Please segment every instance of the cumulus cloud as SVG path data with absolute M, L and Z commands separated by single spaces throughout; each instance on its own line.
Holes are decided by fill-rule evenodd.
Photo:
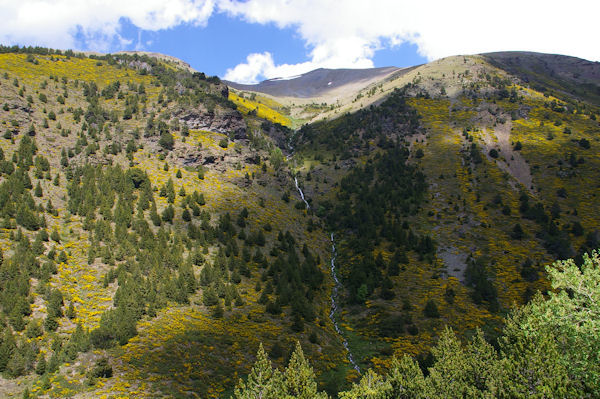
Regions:
M 242 83 L 255 83 L 264 78 L 290 77 L 302 74 L 318 68 L 369 68 L 373 67 L 373 62 L 368 57 L 362 57 L 358 59 L 352 57 L 352 53 L 348 51 L 349 57 L 344 54 L 328 54 L 327 48 L 322 47 L 315 49 L 317 53 L 321 52 L 322 54 L 312 58 L 312 60 L 301 63 L 293 64 L 275 64 L 274 59 L 272 54 L 268 52 L 260 53 L 252 53 L 246 57 L 246 62 L 241 63 L 232 68 L 228 69 L 225 74 L 224 79 L 231 81 Z
M 59 48 L 90 49 L 104 51 L 129 47 L 144 48 L 141 39 L 122 37 L 122 22 L 126 19 L 141 30 L 152 31 L 172 28 L 182 24 L 205 25 L 212 14 L 218 12 L 253 23 L 266 24 L 294 30 L 306 46 L 306 61 L 298 64 L 286 64 L 277 59 L 277 55 L 266 52 L 249 54 L 244 62 L 227 70 L 225 78 L 241 82 L 255 82 L 260 79 L 295 75 L 317 68 L 372 68 L 375 51 L 408 43 L 416 45 L 420 54 L 430 60 L 452 55 L 508 50 L 524 50 L 571 55 L 596 61 L 600 61 L 600 47 L 597 43 L 598 32 L 597 19 L 600 12 L 600 2 L 588 0 L 505 0 L 501 2 L 466 0 L 445 1 L 433 0 L 135 0 L 0 0 L 0 42 L 4 44 L 38 45 Z
M 127 19 L 140 29 L 152 31 L 171 28 L 184 23 L 204 25 L 214 10 L 214 0 L 90 0 L 3 0 L 0 4 L 0 14 L 3 20 L 0 29 L 0 42 L 7 44 L 36 45 L 63 48 L 106 50 L 113 46 L 122 48 L 132 42 L 120 35 L 122 19 Z
M 294 28 L 307 45 L 309 61 L 296 65 L 279 65 L 269 62 L 256 62 L 257 58 L 264 58 L 266 54 L 251 54 L 245 62 L 227 71 L 226 77 L 237 81 L 254 82 L 260 77 L 270 78 L 284 76 L 289 70 L 299 74 L 320 67 L 371 67 L 374 54 L 378 49 L 409 43 L 417 45 L 420 54 L 430 60 L 452 55 L 508 50 L 522 50 L 565 54 L 600 61 L 600 48 L 597 44 L 598 30 L 596 21 L 600 6 L 596 1 L 574 0 L 567 3 L 554 0 L 538 1 L 506 0 L 502 2 L 485 2 L 470 0 L 442 1 L 424 0 L 368 0 L 249 0 L 245 1 L 223 0 L 218 3 L 219 10 L 252 23 L 273 24 L 281 28 Z

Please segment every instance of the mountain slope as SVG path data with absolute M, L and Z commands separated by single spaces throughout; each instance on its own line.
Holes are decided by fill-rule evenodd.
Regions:
M 288 200 L 294 183 L 287 175 L 284 158 L 261 128 L 262 119 L 242 116 L 228 99 L 228 89 L 216 78 L 209 78 L 144 55 L 83 56 L 40 49 L 33 53 L 1 53 L 0 92 L 2 177 L 0 184 L 3 229 L 0 238 L 3 253 L 0 316 L 3 329 L 0 369 L 6 377 L 18 378 L 36 395 L 94 397 L 135 393 L 136 397 L 176 396 L 192 391 L 203 397 L 216 397 L 232 386 L 234 373 L 245 374 L 260 341 L 280 360 L 297 339 L 323 372 L 346 369 L 342 344 L 328 319 L 330 283 L 325 276 L 330 239 L 315 223 L 306 230 L 307 215 Z M 21 397 L 19 386 L 0 384 L 3 397 Z
M 253 85 L 225 81 L 226 84 L 238 90 L 251 91 L 267 94 L 277 97 L 283 97 L 306 98 L 319 97 L 329 92 L 338 90 L 345 86 L 351 86 L 353 91 L 359 90 L 374 82 L 385 78 L 401 70 L 395 67 L 384 67 L 382 68 L 360 69 L 326 69 L 320 68 L 296 77 L 269 79 Z
M 583 253 L 599 246 L 599 107 L 588 94 L 598 85 L 593 65 L 581 60 L 526 53 L 458 56 L 403 70 L 355 71 L 318 71 L 301 76 L 313 97 L 282 97 L 228 87 L 218 79 L 190 70 L 172 59 L 141 54 L 84 55 L 50 50 L 0 48 L 0 210 L 2 261 L 0 268 L 0 370 L 7 379 L 0 381 L 0 397 L 21 397 L 26 386 L 33 395 L 56 397 L 134 396 L 139 397 L 230 397 L 238 380 L 249 372 L 260 342 L 277 367 L 286 363 L 298 341 L 317 374 L 318 388 L 335 396 L 359 376 L 348 360 L 345 342 L 361 370 L 389 370 L 394 356 L 413 355 L 423 370 L 432 365 L 432 350 L 445 326 L 451 326 L 460 339 L 472 337 L 480 327 L 484 338 L 495 344 L 511 308 L 550 288 L 544 266 L 555 259 L 573 258 L 581 265 Z M 292 80 L 268 84 L 300 91 Z M 521 67 L 512 70 L 518 56 Z
M 526 52 L 498 52 L 483 54 L 491 63 L 522 79 L 525 83 L 530 83 L 537 91 L 555 91 L 563 95 L 574 97 L 580 100 L 591 102 L 597 106 L 600 105 L 600 63 L 567 56 Z
M 422 354 L 434 343 L 437 333 L 446 324 L 463 336 L 471 335 L 475 326 L 482 326 L 490 340 L 498 334 L 503 312 L 514 304 L 527 302 L 536 291 L 549 289 L 543 265 L 553 260 L 576 256 L 580 263 L 582 254 L 598 245 L 597 173 L 598 167 L 598 107 L 569 97 L 564 101 L 526 86 L 522 79 L 487 62 L 483 56 L 459 56 L 438 61 L 419 67 L 389 84 L 400 87 L 377 106 L 305 126 L 293 138 L 300 181 L 317 214 L 326 217 L 339 240 L 341 272 L 346 289 L 346 310 L 347 336 L 364 369 L 370 365 L 389 367 L 388 352 Z

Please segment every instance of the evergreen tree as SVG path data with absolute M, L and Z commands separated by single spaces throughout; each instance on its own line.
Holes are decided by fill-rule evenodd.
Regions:
M 43 375 L 46 371 L 47 365 L 45 357 L 43 354 L 40 354 L 37 361 L 35 369 L 36 374 L 41 375 Z
M 5 327 L 4 332 L 0 346 L 0 372 L 5 371 L 10 360 L 17 349 L 15 339 L 10 329 Z
M 390 383 L 370 369 L 362 377 L 358 383 L 354 384 L 350 390 L 345 392 L 340 393 L 339 398 L 342 399 L 379 399 L 398 398 L 398 396 L 390 396 L 391 387 Z
M 502 369 L 498 363 L 496 351 L 483 339 L 482 333 L 478 330 L 474 338 L 468 346 L 464 349 L 451 329 L 446 328 L 442 334 L 437 345 L 431 349 L 436 362 L 430 370 L 430 374 L 427 380 L 430 395 L 436 397 L 473 398 L 494 398 L 498 396 Z
M 507 396 L 511 398 L 575 397 L 570 389 L 566 366 L 563 362 L 563 357 L 557 346 L 555 335 L 544 327 L 527 325 L 527 310 L 517 309 L 506 322 L 504 334 L 500 341 L 504 360 L 503 364 L 506 375 L 504 386 Z
M 34 195 L 38 198 L 43 196 L 43 193 L 41 185 L 39 181 L 38 180 L 37 186 L 36 184 Z
M 387 377 L 391 389 L 389 397 L 394 398 L 401 399 L 418 398 L 423 396 L 425 385 L 425 378 L 421 369 L 414 359 L 406 355 L 405 355 L 399 360 L 396 358 L 393 359 L 391 365 L 391 369 Z
M 294 398 L 310 399 L 321 398 L 328 398 L 326 393 L 317 391 L 317 384 L 314 372 L 308 361 L 305 357 L 299 342 L 297 342 L 295 349 L 291 357 L 287 367 L 284 373 L 284 381 L 285 391 L 288 396 Z
M 284 397 L 283 381 L 283 377 L 278 370 L 274 370 L 264 350 L 262 344 L 260 344 L 257 355 L 257 359 L 246 381 L 240 379 L 235 389 L 234 393 L 235 399 L 279 399 Z

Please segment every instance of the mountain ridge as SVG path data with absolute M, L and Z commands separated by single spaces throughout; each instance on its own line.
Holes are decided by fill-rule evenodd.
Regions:
M 306 98 L 318 96 L 344 85 L 355 83 L 364 87 L 376 80 L 385 78 L 403 69 L 395 67 L 381 67 L 379 68 L 357 69 L 335 69 L 319 68 L 291 78 L 282 78 L 268 79 L 254 85 L 248 84 L 243 84 L 227 81 L 223 81 L 228 85 L 238 90 L 245 90 L 254 91 L 279 97 L 295 97 Z

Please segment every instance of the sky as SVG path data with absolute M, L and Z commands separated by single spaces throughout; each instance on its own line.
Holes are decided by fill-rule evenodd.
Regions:
M 318 68 L 367 68 L 389 66 L 412 66 L 448 56 L 496 51 L 533 51 L 569 55 L 600 62 L 599 27 L 600 3 L 596 0 L 572 0 L 568 2 L 552 0 L 505 0 L 501 1 L 469 0 L 234 0 L 0 0 L 0 43 L 4 45 L 39 46 L 86 51 L 113 52 L 124 50 L 138 50 L 164 53 L 182 59 L 194 68 L 207 74 L 242 83 L 255 83 L 265 79 L 294 76 Z

